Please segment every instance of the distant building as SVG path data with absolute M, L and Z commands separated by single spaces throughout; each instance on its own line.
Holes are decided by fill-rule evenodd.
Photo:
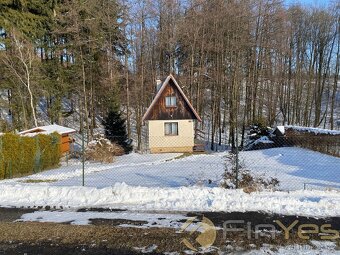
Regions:
M 48 135 L 53 133 L 56 132 L 61 135 L 61 142 L 60 147 L 61 153 L 68 153 L 70 150 L 70 146 L 73 141 L 73 140 L 70 135 L 76 132 L 76 130 L 71 128 L 66 127 L 54 124 L 50 125 L 37 127 L 27 130 L 21 132 L 18 134 L 25 136 L 34 136 L 40 134 L 44 134 Z
M 172 75 L 169 75 L 164 82 L 157 80 L 157 93 L 151 104 L 143 117 L 143 121 L 147 121 L 148 125 L 149 148 L 151 153 L 176 152 L 193 152 L 195 145 L 195 122 L 197 121 L 201 122 L 201 118 L 187 98 L 175 79 Z
M 285 146 L 296 146 L 305 148 L 335 156 L 340 157 L 340 131 L 310 127 L 293 126 L 288 125 L 284 126 L 277 126 L 273 131 L 271 139 L 275 142 L 276 147 Z

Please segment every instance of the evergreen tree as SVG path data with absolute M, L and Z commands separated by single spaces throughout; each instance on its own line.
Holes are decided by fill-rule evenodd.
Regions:
M 127 153 L 131 152 L 132 148 L 131 142 L 129 140 L 127 134 L 125 123 L 125 121 L 117 110 L 111 110 L 103 121 L 103 123 L 105 130 L 105 137 L 111 141 L 111 142 L 115 142 L 124 148 L 125 153 Z

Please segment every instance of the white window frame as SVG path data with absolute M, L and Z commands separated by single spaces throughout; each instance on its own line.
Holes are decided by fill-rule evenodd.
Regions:
M 165 106 L 168 107 L 177 107 L 177 100 L 176 96 L 166 96 L 165 99 Z M 168 104 L 168 99 L 170 102 L 170 104 Z
M 178 122 L 165 122 L 164 125 L 164 135 L 167 136 L 178 136 Z M 168 125 L 168 129 L 167 127 Z M 174 127 L 175 126 L 177 127 Z

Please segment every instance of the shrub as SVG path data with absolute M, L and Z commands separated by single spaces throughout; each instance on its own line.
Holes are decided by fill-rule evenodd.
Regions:
M 110 163 L 114 162 L 115 156 L 120 156 L 124 154 L 125 154 L 124 148 L 116 143 L 111 143 L 108 139 L 102 138 L 97 138 L 97 139 L 90 142 L 87 147 L 85 151 L 85 156 L 86 160 L 90 160 L 97 161 L 104 163 Z
M 0 179 L 8 178 L 14 176 L 20 176 L 29 174 L 57 166 L 61 157 L 60 146 L 60 136 L 56 133 L 49 135 L 38 135 L 34 137 L 26 137 L 9 133 L 0 136 Z
M 38 149 L 35 156 L 36 156 L 36 161 L 38 161 L 40 156 L 40 163 L 41 169 L 47 169 L 55 166 L 59 164 L 59 161 L 61 157 L 60 147 L 60 143 L 61 139 L 59 134 L 55 133 L 52 134 L 47 136 L 48 135 L 38 135 L 35 137 Z
M 228 189 L 235 189 L 237 185 L 236 184 L 238 179 L 238 188 L 244 189 L 244 192 L 249 193 L 257 191 L 260 191 L 264 189 L 275 189 L 279 184 L 279 180 L 275 178 L 266 178 L 263 176 L 257 176 L 253 174 L 248 170 L 246 170 L 242 164 L 238 163 L 238 168 L 238 170 L 236 166 L 237 162 L 236 161 L 236 155 L 233 153 L 229 153 L 227 156 L 226 168 L 223 175 L 223 179 L 221 183 L 221 187 Z M 238 173 L 237 175 L 237 169 Z

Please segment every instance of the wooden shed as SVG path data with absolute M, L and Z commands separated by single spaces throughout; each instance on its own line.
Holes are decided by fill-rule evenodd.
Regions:
M 75 133 L 77 131 L 74 129 L 62 126 L 56 124 L 52 124 L 54 125 L 41 126 L 20 132 L 20 135 L 27 136 L 34 136 L 40 134 L 45 134 L 47 135 L 56 132 L 61 135 L 61 142 L 60 147 L 61 153 L 68 153 L 70 150 L 70 145 L 72 144 L 73 140 L 71 136 L 71 134 Z

